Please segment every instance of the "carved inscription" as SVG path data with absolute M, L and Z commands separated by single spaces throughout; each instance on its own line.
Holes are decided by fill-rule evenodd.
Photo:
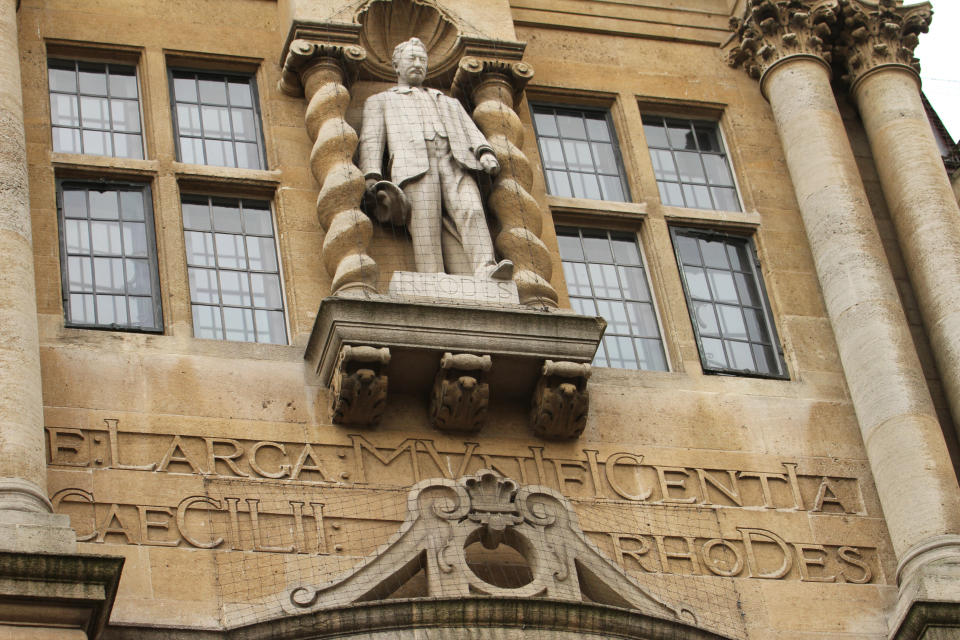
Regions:
M 384 507 L 375 515 L 355 509 L 361 493 L 391 502 L 402 488 L 428 478 L 457 479 L 485 467 L 526 484 L 544 485 L 581 504 L 603 509 L 646 508 L 676 510 L 675 525 L 662 523 L 650 529 L 590 532 L 596 543 L 630 572 L 869 584 L 882 574 L 876 548 L 791 540 L 767 529 L 738 527 L 735 534 L 686 535 L 684 513 L 710 513 L 718 509 L 867 516 L 868 511 L 856 477 L 805 473 L 791 460 L 766 469 L 729 469 L 657 464 L 639 450 L 604 453 L 590 448 L 556 457 L 538 445 L 505 453 L 484 449 L 479 443 L 441 444 L 428 438 L 406 438 L 387 446 L 371 435 L 352 434 L 340 443 L 247 440 L 169 433 L 139 433 L 121 430 L 118 419 L 106 419 L 102 430 L 47 426 L 49 462 L 57 480 L 51 499 L 57 512 L 68 514 L 81 542 L 318 555 L 365 555 L 370 549 L 358 547 L 356 532 L 368 530 L 371 519 L 386 523 L 402 519 L 401 514 Z M 70 477 L 93 470 L 116 471 L 197 482 L 202 490 L 175 497 L 172 503 L 158 504 L 139 498 L 101 500 Z

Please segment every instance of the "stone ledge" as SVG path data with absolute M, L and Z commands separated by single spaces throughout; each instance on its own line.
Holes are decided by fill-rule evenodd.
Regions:
M 545 312 L 522 306 L 472 306 L 400 301 L 384 296 L 375 298 L 330 297 L 321 303 L 304 357 L 321 385 L 330 386 L 339 353 L 343 345 L 388 347 L 392 356 L 385 372 L 389 379 L 391 393 L 426 393 L 432 385 L 444 352 L 490 355 L 493 362 L 489 377 L 491 398 L 530 399 L 546 360 L 588 363 L 592 360 L 606 325 L 605 320 L 562 311 Z
M 0 552 L 0 622 L 57 627 L 72 626 L 83 630 L 91 640 L 98 638 L 108 620 L 117 590 L 124 561 L 124 557 L 63 554 Z
M 940 602 L 918 601 L 913 603 L 905 618 L 896 630 L 891 634 L 891 640 L 943 640 L 960 636 L 960 602 Z

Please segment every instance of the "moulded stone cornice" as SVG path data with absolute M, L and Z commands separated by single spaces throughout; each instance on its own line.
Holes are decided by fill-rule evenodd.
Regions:
M 742 18 L 731 18 L 731 24 L 734 34 L 731 41 L 736 43 L 729 51 L 728 62 L 731 66 L 744 68 L 750 76 L 759 79 L 776 63 L 791 56 L 802 55 L 817 57 L 829 65 L 832 59 L 831 44 L 837 20 L 837 0 L 749 0 Z
M 345 84 L 355 75 L 353 72 L 357 65 L 366 59 L 366 52 L 361 46 L 326 42 L 318 42 L 302 39 L 296 39 L 291 42 L 284 62 L 281 79 L 278 84 L 278 88 L 285 94 L 296 97 L 303 95 L 302 72 L 314 64 L 325 62 L 339 66 L 344 72 L 342 77 Z
M 894 65 L 908 68 L 919 74 L 920 64 L 913 53 L 919 41 L 919 34 L 928 32 L 933 13 L 930 2 L 906 7 L 898 5 L 897 0 L 880 0 L 876 3 L 865 0 L 839 0 L 840 6 L 841 28 L 836 50 L 846 72 L 844 79 L 853 85 L 869 72 L 881 66 Z

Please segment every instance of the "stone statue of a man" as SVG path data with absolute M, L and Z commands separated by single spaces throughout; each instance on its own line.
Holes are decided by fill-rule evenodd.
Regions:
M 359 167 L 365 175 L 368 191 L 377 189 L 380 181 L 387 179 L 400 188 L 409 206 L 409 219 L 405 221 L 412 237 L 416 269 L 420 272 L 446 272 L 483 278 L 508 279 L 512 277 L 513 263 L 508 260 L 496 261 L 479 191 L 473 172 L 498 173 L 500 167 L 492 148 L 459 102 L 434 89 L 422 87 L 427 72 L 427 51 L 419 39 L 413 38 L 396 46 L 393 55 L 393 64 L 398 76 L 397 86 L 369 97 L 365 102 L 359 145 Z M 379 196 L 383 203 L 389 196 L 385 192 Z M 384 168 L 384 146 L 388 159 Z

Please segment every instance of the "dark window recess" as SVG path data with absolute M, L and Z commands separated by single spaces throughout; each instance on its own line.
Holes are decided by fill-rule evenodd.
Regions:
M 170 70 L 173 119 L 179 160 L 184 163 L 256 169 L 266 168 L 262 138 L 259 105 L 254 79 L 250 76 Z
M 56 60 L 48 62 L 48 78 L 53 146 L 54 152 L 98 155 L 140 159 L 144 158 L 138 86 L 135 67 L 125 65 Z
M 689 312 L 697 341 L 704 372 L 781 378 L 788 376 L 753 246 L 748 238 L 674 227 L 671 232 L 680 269 Z
M 558 242 L 569 296 L 574 310 L 583 315 L 604 317 L 608 324 L 603 340 L 594 359 L 593 365 L 627 369 L 668 370 L 656 313 L 640 251 L 634 234 L 591 229 L 557 228 Z
M 548 193 L 557 196 L 616 201 L 628 201 L 629 195 L 613 127 L 607 111 L 579 109 L 534 105 L 532 109 L 535 130 L 545 174 Z
M 740 211 L 741 207 L 730 166 L 717 124 L 710 122 L 645 115 L 643 121 L 645 135 L 651 156 L 661 200 L 663 205 L 713 210 Z
M 183 196 L 182 209 L 194 332 L 195 337 L 202 338 L 283 344 L 287 343 L 283 298 L 271 210 L 268 201 L 219 198 L 203 196 Z
M 58 211 L 60 234 L 63 303 L 67 326 L 155 332 L 162 332 L 162 318 L 153 217 L 148 186 L 110 183 L 101 184 L 61 181 L 58 185 Z

